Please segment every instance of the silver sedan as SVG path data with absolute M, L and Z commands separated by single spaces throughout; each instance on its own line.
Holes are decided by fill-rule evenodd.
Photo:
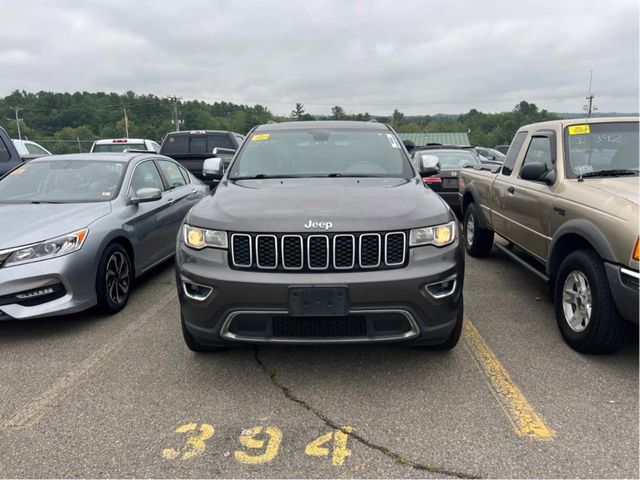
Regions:
M 174 255 L 178 230 L 187 211 L 208 193 L 208 188 L 172 159 L 148 153 L 108 153 L 52 156 L 34 160 L 14 169 L 0 179 L 0 319 L 23 319 L 76 312 L 98 305 L 107 313 L 114 313 L 126 306 L 134 278 Z

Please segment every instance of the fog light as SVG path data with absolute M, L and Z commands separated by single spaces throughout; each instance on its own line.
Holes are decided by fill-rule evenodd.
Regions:
M 455 275 L 453 276 L 441 281 L 426 285 L 424 288 L 428 294 L 437 299 L 443 298 L 448 296 L 454 293 L 457 285 L 457 276 Z
M 190 282 L 183 282 L 183 290 L 186 296 L 191 299 L 198 301 L 203 301 L 207 299 L 213 291 L 212 287 L 202 285 Z
M 51 286 L 46 288 L 39 289 L 37 290 L 33 290 L 21 293 L 15 295 L 16 298 L 21 300 L 26 299 L 37 297 L 50 294 L 54 292 L 54 290 Z

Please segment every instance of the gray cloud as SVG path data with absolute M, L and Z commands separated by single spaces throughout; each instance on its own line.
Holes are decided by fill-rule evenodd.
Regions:
M 594 69 L 594 92 L 601 111 L 638 111 L 639 32 L 638 7 L 636 0 L 567 2 L 532 0 L 482 2 L 444 1 L 253 1 L 146 1 L 142 2 L 61 0 L 50 2 L 0 0 L 0 95 L 9 94 L 13 89 L 67 91 L 132 91 L 160 95 L 175 94 L 190 98 L 264 104 L 277 113 L 288 113 L 295 102 L 303 102 L 312 113 L 328 113 L 331 104 L 341 104 L 347 112 L 390 113 L 395 107 L 406 113 L 462 112 L 474 107 L 484 111 L 505 111 L 524 98 L 552 111 L 579 111 L 584 103 L 590 67 Z

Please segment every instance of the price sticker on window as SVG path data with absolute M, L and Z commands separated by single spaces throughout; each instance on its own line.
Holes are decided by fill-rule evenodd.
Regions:
M 271 134 L 265 133 L 263 134 L 257 134 L 253 135 L 251 140 L 254 141 L 264 141 L 269 139 L 270 135 Z
M 570 126 L 568 127 L 568 131 L 569 135 L 575 135 L 590 134 L 590 126 L 585 124 L 583 125 L 576 125 Z

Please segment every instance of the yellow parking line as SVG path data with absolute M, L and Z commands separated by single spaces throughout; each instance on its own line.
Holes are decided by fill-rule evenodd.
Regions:
M 520 389 L 486 343 L 470 320 L 465 316 L 463 330 L 466 347 L 480 370 L 487 377 L 487 382 L 493 394 L 518 435 L 531 438 L 535 440 L 552 440 L 555 436 L 555 431 L 549 428 L 527 400 Z

